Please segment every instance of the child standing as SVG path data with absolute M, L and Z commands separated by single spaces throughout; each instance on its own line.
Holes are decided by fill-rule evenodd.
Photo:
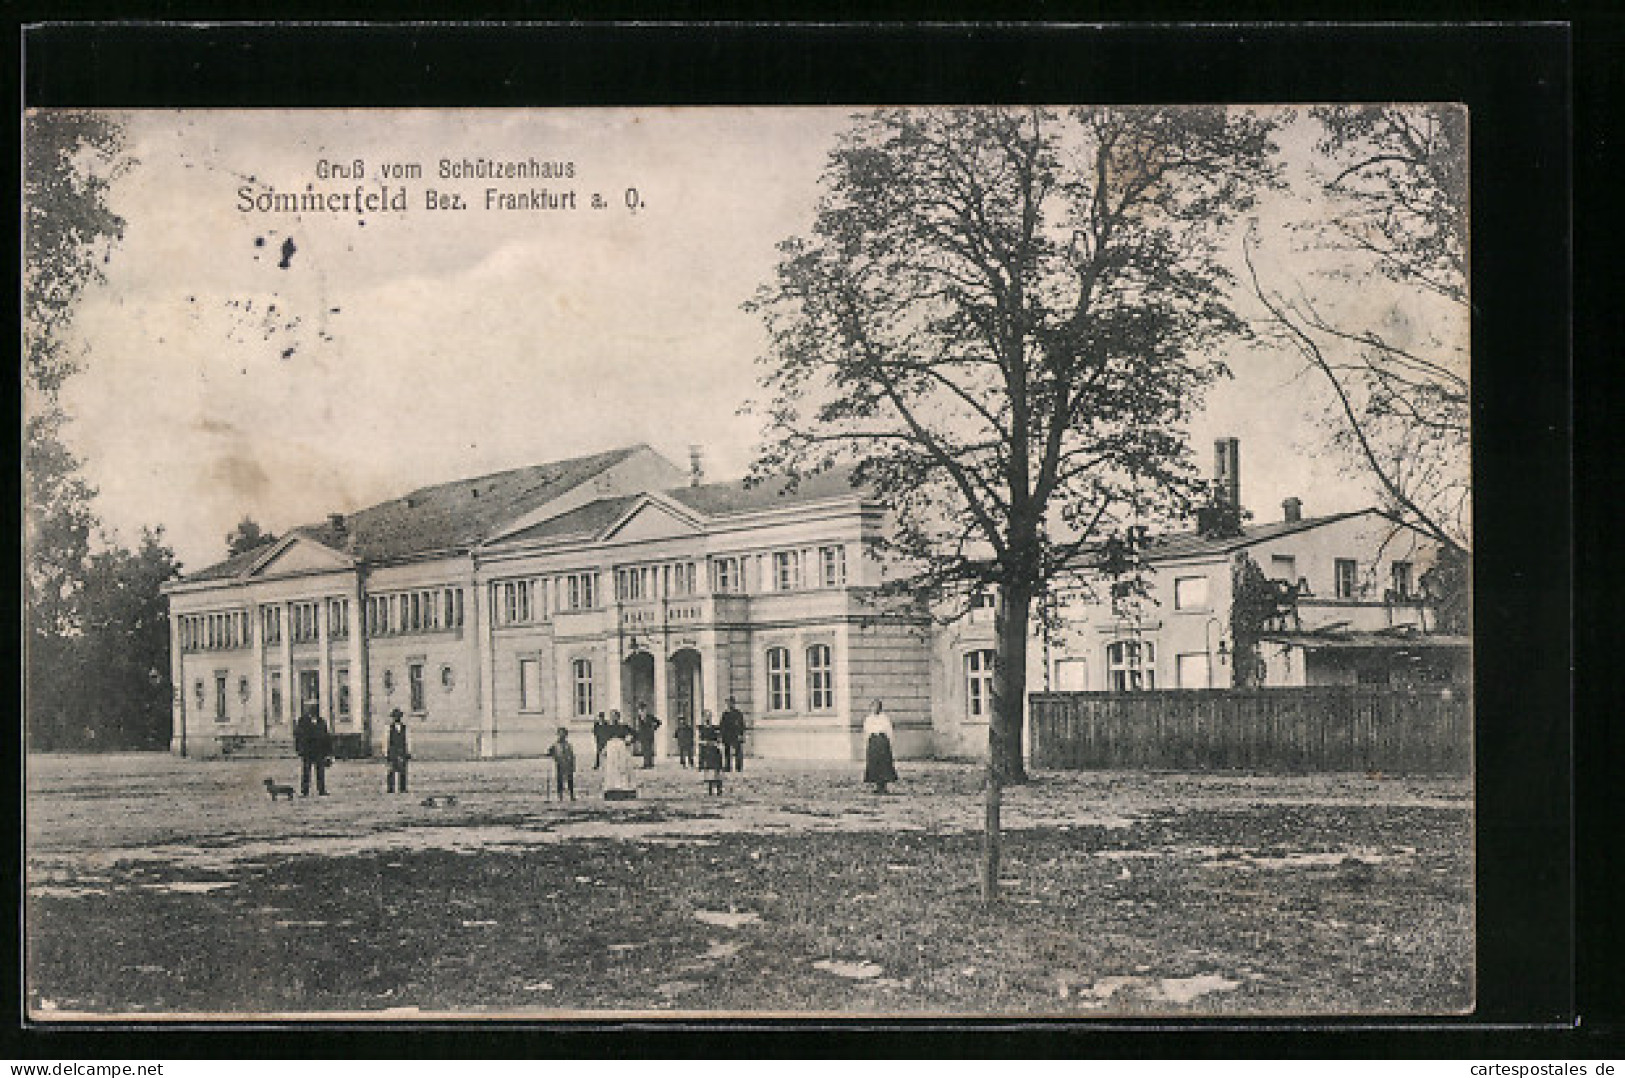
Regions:
M 699 731 L 699 767 L 704 774 L 708 795 L 722 795 L 722 776 L 724 765 L 720 731 L 713 721 L 711 711 L 703 711 L 702 724 Z
M 568 740 L 568 729 L 562 727 L 557 730 L 557 740 L 549 749 L 547 754 L 554 760 L 557 796 L 562 801 L 567 788 L 571 800 L 575 801 L 574 776 L 576 760 L 574 751 Z

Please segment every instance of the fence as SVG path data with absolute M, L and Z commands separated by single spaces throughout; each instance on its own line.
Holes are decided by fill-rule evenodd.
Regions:
M 1031 754 L 1035 768 L 1104 769 L 1251 770 L 1289 772 L 1332 771 L 1469 774 L 1472 760 L 1471 701 L 1462 690 L 1408 690 L 1316 687 L 1249 690 L 1198 690 L 1127 693 L 1075 692 L 1031 695 Z

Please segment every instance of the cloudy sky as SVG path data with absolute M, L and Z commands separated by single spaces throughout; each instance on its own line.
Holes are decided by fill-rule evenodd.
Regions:
M 644 441 L 683 464 L 690 444 L 702 444 L 711 478 L 737 477 L 747 468 L 760 424 L 737 410 L 753 392 L 765 334 L 740 304 L 772 274 L 778 241 L 808 229 L 826 154 L 848 119 L 844 109 L 716 109 L 550 111 L 144 112 L 125 117 L 130 152 L 139 162 L 116 183 L 111 200 L 128 225 L 100 283 L 87 291 L 75 321 L 85 367 L 65 392 L 70 442 L 86 460 L 102 519 L 129 543 L 143 524 L 161 524 L 188 570 L 220 560 L 227 532 L 246 514 L 273 531 L 385 500 L 422 485 Z M 1342 475 L 1323 447 L 1320 393 L 1293 356 L 1257 344 L 1229 356 L 1236 377 L 1216 390 L 1192 430 L 1200 448 L 1222 433 L 1242 438 L 1243 501 L 1262 519 L 1276 518 L 1282 497 L 1299 494 L 1312 514 L 1370 503 L 1369 488 Z M 353 191 L 355 180 L 318 177 L 319 163 L 362 160 L 365 190 L 407 188 L 408 212 L 242 213 L 242 192 Z M 440 162 L 484 159 L 573 163 L 570 179 L 518 181 L 440 178 Z M 576 192 L 576 211 L 486 211 L 485 187 Z M 428 211 L 427 189 L 463 195 L 470 209 Z M 386 164 L 419 164 L 422 177 L 401 182 L 376 178 Z M 1308 161 L 1301 132 L 1286 140 L 1300 164 Z

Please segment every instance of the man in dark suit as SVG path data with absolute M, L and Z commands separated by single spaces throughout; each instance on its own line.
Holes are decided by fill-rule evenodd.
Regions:
M 649 711 L 645 701 L 638 704 L 635 726 L 636 735 L 640 750 L 644 759 L 643 768 L 650 769 L 654 768 L 655 737 L 657 729 L 662 725 L 661 720 Z
M 389 728 L 386 752 L 388 771 L 386 783 L 386 792 L 395 793 L 397 776 L 399 780 L 399 791 L 403 794 L 407 792 L 408 762 L 409 758 L 407 730 L 401 709 L 397 708 L 391 711 L 391 724 Z
M 302 761 L 301 774 L 301 795 L 309 797 L 311 774 L 315 771 L 318 796 L 326 796 L 325 781 L 326 768 L 331 761 L 332 740 L 329 728 L 314 706 L 309 706 L 296 724 L 294 732 L 295 749 Z
M 734 698 L 730 697 L 727 701 L 727 708 L 721 716 L 720 733 L 723 748 L 724 770 L 731 771 L 743 771 L 743 743 L 745 735 L 745 719 Z

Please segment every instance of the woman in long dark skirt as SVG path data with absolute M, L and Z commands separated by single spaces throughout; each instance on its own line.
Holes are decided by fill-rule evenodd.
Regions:
M 893 728 L 889 717 L 884 713 L 882 700 L 876 699 L 873 705 L 873 711 L 865 720 L 863 726 L 866 748 L 864 782 L 876 785 L 876 793 L 885 794 L 889 783 L 899 781 L 894 764 L 892 744 Z

